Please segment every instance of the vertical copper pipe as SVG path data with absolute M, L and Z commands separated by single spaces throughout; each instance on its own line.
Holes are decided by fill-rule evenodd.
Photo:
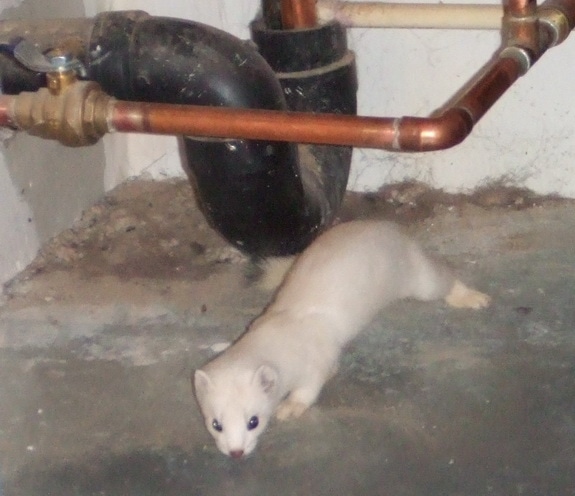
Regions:
M 536 9 L 536 0 L 507 0 L 507 9 L 510 14 L 518 17 L 523 16 L 530 15 L 534 13 Z
M 297 29 L 313 27 L 317 25 L 317 18 L 315 0 L 282 0 L 281 7 L 282 25 L 284 29 Z

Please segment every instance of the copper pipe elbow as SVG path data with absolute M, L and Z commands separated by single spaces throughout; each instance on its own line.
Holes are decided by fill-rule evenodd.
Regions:
M 456 108 L 449 109 L 438 117 L 428 118 L 404 117 L 399 120 L 397 149 L 405 151 L 414 151 L 419 152 L 439 150 L 450 148 L 462 142 L 469 134 L 473 127 L 473 122 L 469 114 L 462 109 Z

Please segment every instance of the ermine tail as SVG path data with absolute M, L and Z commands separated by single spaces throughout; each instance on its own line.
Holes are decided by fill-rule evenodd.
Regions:
M 257 287 L 262 290 L 268 291 L 272 291 L 278 288 L 284 279 L 294 262 L 296 257 L 294 256 L 290 256 L 286 257 L 270 257 L 258 263 L 258 265 L 262 271 L 262 273 L 257 282 Z

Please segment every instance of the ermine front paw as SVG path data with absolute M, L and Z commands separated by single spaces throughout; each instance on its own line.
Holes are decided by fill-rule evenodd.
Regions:
M 292 401 L 286 399 L 278 405 L 276 412 L 276 418 L 281 421 L 286 420 L 290 418 L 298 418 L 308 409 L 308 405 L 300 402 Z
M 492 297 L 473 289 L 469 288 L 458 280 L 456 280 L 449 294 L 445 297 L 445 301 L 451 306 L 457 308 L 465 308 L 480 309 L 489 306 Z

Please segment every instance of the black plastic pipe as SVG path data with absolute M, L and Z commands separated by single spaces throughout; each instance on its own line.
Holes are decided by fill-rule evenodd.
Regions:
M 297 40 L 289 43 L 285 31 L 276 31 L 254 24 L 254 37 L 268 63 L 249 42 L 244 42 L 224 32 L 196 22 L 169 18 L 152 17 L 142 12 L 105 12 L 95 17 L 89 29 L 82 23 L 82 32 L 77 34 L 84 46 L 81 54 L 89 79 L 97 81 L 107 93 L 120 99 L 153 102 L 283 110 L 284 109 L 355 113 L 355 70 L 352 57 L 345 47 L 345 33 L 336 25 L 315 30 L 312 51 L 321 57 L 316 61 L 307 56 L 303 65 L 287 63 L 292 57 L 299 59 L 310 39 L 299 31 L 292 31 Z M 233 244 L 250 255 L 259 256 L 292 254 L 304 248 L 322 227 L 330 223 L 341 202 L 349 171 L 351 150 L 343 147 L 300 147 L 291 143 L 245 140 L 184 137 L 185 168 L 195 188 L 199 202 L 210 224 Z M 42 79 L 38 73 L 28 72 L 4 54 L 0 59 L 0 82 L 6 93 L 33 89 Z M 279 33 L 287 53 L 277 46 L 269 52 Z M 11 20 L 10 37 L 19 33 Z M 7 41 L 0 21 L 0 41 Z M 289 71 L 298 73 L 294 79 Z
M 330 23 L 312 28 L 292 30 L 269 29 L 263 20 L 255 20 L 251 26 L 252 36 L 261 53 L 276 73 L 284 92 L 289 110 L 304 112 L 357 114 L 357 80 L 354 54 L 348 50 L 345 29 L 338 23 Z M 300 156 L 312 163 L 305 163 L 310 169 L 318 171 L 316 175 L 323 186 L 321 189 L 327 198 L 323 202 L 328 208 L 337 209 L 342 201 L 348 179 L 352 153 L 352 147 L 317 145 L 307 145 L 300 148 Z M 330 219 L 334 212 L 326 213 Z

